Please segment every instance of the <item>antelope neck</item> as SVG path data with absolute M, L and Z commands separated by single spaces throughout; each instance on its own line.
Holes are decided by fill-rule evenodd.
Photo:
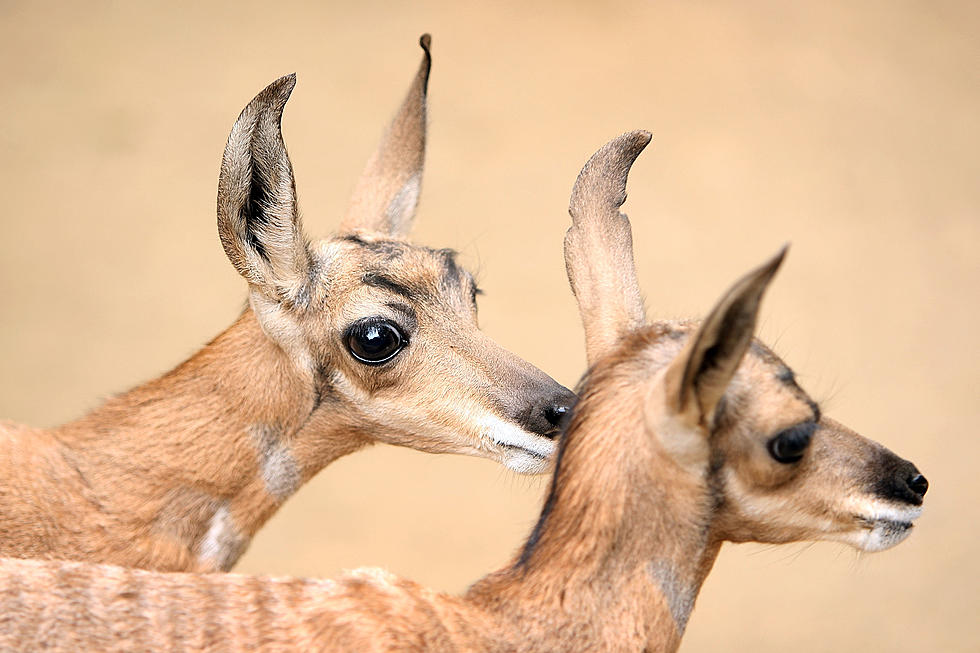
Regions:
M 238 559 L 255 533 L 287 497 L 329 462 L 366 444 L 341 427 L 316 433 L 316 447 L 298 446 L 300 432 L 311 417 L 317 401 L 313 387 L 278 346 L 263 333 L 252 310 L 248 308 L 235 323 L 187 361 L 161 377 L 114 398 L 85 417 L 56 429 L 55 435 L 66 448 L 65 458 L 76 468 L 101 518 L 123 528 L 108 528 L 106 532 L 127 533 L 133 538 L 119 546 L 136 547 L 145 540 L 144 551 L 134 552 L 132 565 L 165 570 L 228 570 Z
M 706 476 L 696 477 L 668 460 L 646 431 L 642 417 L 620 402 L 615 414 L 581 415 L 565 438 L 549 496 L 540 521 L 520 560 L 510 569 L 491 576 L 471 589 L 468 598 L 499 614 L 540 626 L 539 636 L 552 639 L 562 632 L 588 633 L 596 638 L 588 646 L 613 650 L 674 650 L 679 644 L 698 593 L 720 547 L 708 538 L 712 505 Z M 604 623 L 613 612 L 620 632 L 610 632 Z

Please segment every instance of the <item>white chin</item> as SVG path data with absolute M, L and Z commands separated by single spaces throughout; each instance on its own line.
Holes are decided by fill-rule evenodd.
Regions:
M 483 437 L 493 445 L 500 453 L 499 460 L 508 468 L 521 474 L 540 474 L 549 470 L 557 448 L 557 441 L 523 430 L 515 424 L 495 418 L 489 418 L 483 425 Z
M 544 458 L 522 451 L 513 450 L 509 450 L 504 453 L 503 463 L 508 469 L 523 474 L 541 474 L 547 472 L 550 468 L 550 457 Z
M 850 506 L 853 515 L 861 523 L 860 527 L 834 538 L 845 542 L 862 551 L 871 552 L 883 551 L 899 544 L 909 536 L 913 528 L 913 521 L 921 515 L 923 509 L 918 506 L 900 506 L 875 500 L 856 503 Z
M 859 536 L 858 548 L 867 552 L 876 552 L 885 550 L 895 546 L 904 540 L 911 534 L 913 527 L 911 522 L 884 520 L 876 520 L 873 525 Z

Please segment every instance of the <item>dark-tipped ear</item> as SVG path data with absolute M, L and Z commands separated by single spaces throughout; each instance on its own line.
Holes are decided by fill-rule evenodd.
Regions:
M 340 226 L 342 232 L 364 230 L 391 236 L 402 236 L 408 233 L 415 215 L 420 193 L 426 142 L 426 108 L 427 86 L 431 65 L 430 45 L 431 37 L 424 33 L 419 41 L 423 51 L 423 57 L 414 80 L 401 106 L 357 183 L 346 215 Z
M 788 246 L 784 246 L 774 257 L 736 282 L 717 304 L 668 370 L 666 379 L 668 406 L 680 414 L 690 417 L 692 423 L 710 426 L 713 421 L 715 410 L 751 343 L 763 294 L 783 260 Z
M 564 255 L 569 282 L 576 299 L 585 331 L 587 360 L 590 365 L 616 344 L 622 336 L 645 324 L 645 313 L 634 264 L 631 227 L 628 218 L 619 211 L 626 198 L 626 183 L 631 166 L 653 137 L 647 131 L 632 131 L 612 140 L 596 152 L 585 165 L 576 179 L 571 195 L 569 207 L 572 223 L 565 236 Z
M 241 113 L 229 136 L 223 156 L 218 188 L 217 209 L 219 235 L 227 256 L 238 271 L 248 282 L 277 300 L 298 295 L 309 284 L 310 256 L 298 212 L 293 171 L 281 133 L 282 111 L 295 85 L 295 73 L 276 80 L 252 100 Z

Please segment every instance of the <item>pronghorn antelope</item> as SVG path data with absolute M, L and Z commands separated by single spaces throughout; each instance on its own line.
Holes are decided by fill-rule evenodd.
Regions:
M 292 75 L 279 79 L 256 96 L 241 113 L 226 143 L 218 185 L 218 231 L 228 259 L 249 283 L 249 306 L 233 325 L 175 370 L 117 397 L 78 420 L 47 431 L 0 422 L 0 556 L 86 560 L 162 570 L 226 571 L 236 562 L 254 534 L 292 493 L 331 461 L 377 441 L 438 453 L 460 453 L 491 458 L 519 472 L 538 473 L 549 468 L 561 419 L 575 396 L 535 367 L 497 345 L 477 329 L 476 283 L 450 250 L 421 247 L 406 240 L 418 200 L 425 145 L 426 88 L 430 65 L 428 35 L 420 39 L 425 55 L 409 92 L 359 181 L 339 235 L 310 245 L 304 236 L 297 207 L 293 173 L 280 130 L 281 113 L 296 81 Z
M 918 515 L 927 484 L 912 464 L 828 418 L 795 382 L 791 370 L 753 335 L 761 297 L 783 259 L 784 251 L 734 284 L 704 321 L 646 323 L 633 263 L 630 224 L 617 210 L 624 200 L 627 171 L 651 136 L 635 131 L 610 142 L 587 163 L 573 188 L 565 253 L 569 276 L 585 324 L 589 365 L 575 413 L 561 442 L 551 489 L 536 527 L 513 562 L 479 581 L 462 598 L 444 595 L 376 570 L 362 570 L 337 581 L 157 573 L 88 564 L 0 560 L 0 647 L 25 648 L 124 650 L 539 651 L 676 651 L 700 588 L 725 540 L 773 542 L 826 539 L 843 541 L 865 551 L 883 550 L 904 540 Z

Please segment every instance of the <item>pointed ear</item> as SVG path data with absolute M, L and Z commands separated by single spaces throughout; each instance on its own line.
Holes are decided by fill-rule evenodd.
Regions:
M 243 110 L 230 133 L 225 149 L 219 178 L 217 208 L 219 235 L 227 256 L 238 271 L 253 286 L 275 299 L 299 296 L 309 283 L 310 256 L 298 212 L 293 172 L 281 133 L 281 113 L 297 81 L 294 74 L 279 78 L 256 96 Z
M 627 176 L 634 161 L 651 140 L 651 134 L 644 131 L 632 131 L 609 142 L 592 156 L 581 171 L 572 190 L 569 207 L 572 223 L 565 236 L 564 251 L 567 275 L 578 305 L 586 336 L 587 361 L 591 365 L 618 342 L 622 336 L 645 324 L 645 311 L 636 276 L 630 222 L 618 209 L 625 202 Z
M 787 250 L 785 245 L 773 258 L 737 281 L 721 299 L 667 370 L 665 378 L 668 408 L 687 418 L 689 423 L 711 427 L 715 411 L 751 343 L 763 294 L 781 264 Z
M 426 141 L 426 110 L 427 84 L 431 67 L 430 36 L 424 33 L 419 40 L 424 54 L 416 76 L 401 106 L 357 183 L 346 215 L 340 226 L 342 233 L 360 230 L 371 231 L 391 236 L 404 236 L 409 232 L 416 210 L 420 193 Z

